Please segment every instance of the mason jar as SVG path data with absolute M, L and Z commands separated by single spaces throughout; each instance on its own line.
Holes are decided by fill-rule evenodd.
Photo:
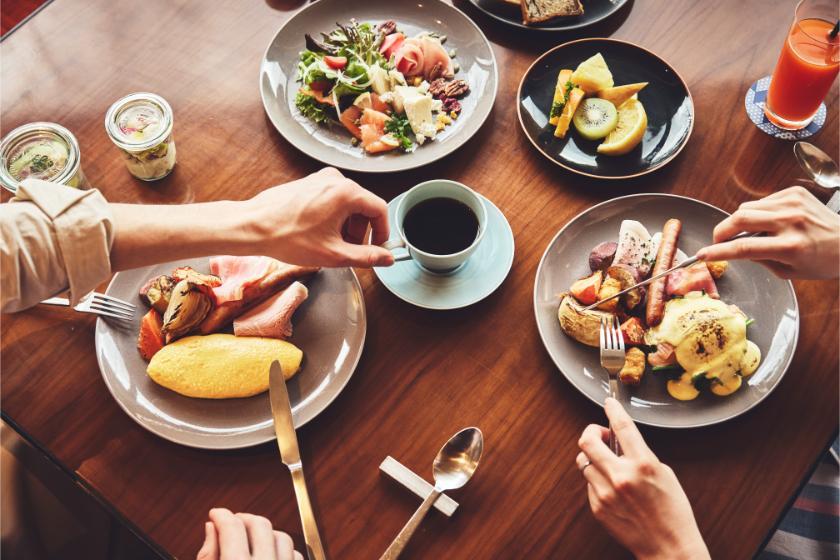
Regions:
M 105 128 L 111 140 L 122 152 L 128 171 L 137 178 L 146 181 L 158 180 L 168 175 L 176 164 L 176 153 L 173 135 L 173 114 L 170 106 L 161 96 L 150 93 L 134 93 L 116 101 L 107 111 L 105 119 Z
M 0 184 L 14 194 L 20 182 L 27 178 L 40 179 L 82 189 L 90 188 L 82 171 L 79 144 L 74 135 L 66 128 L 56 123 L 36 122 L 19 126 L 7 134 L 0 143 Z

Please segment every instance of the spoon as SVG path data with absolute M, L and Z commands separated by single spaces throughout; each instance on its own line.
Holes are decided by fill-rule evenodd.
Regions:
M 477 468 L 483 449 L 484 440 L 482 432 L 476 426 L 464 429 L 453 435 L 439 451 L 433 463 L 434 488 L 381 557 L 380 560 L 394 560 L 398 557 L 428 512 L 442 492 L 460 488 L 467 483 Z
M 794 153 L 801 167 L 812 179 L 818 186 L 837 191 L 840 187 L 840 172 L 835 162 L 824 152 L 812 144 L 800 141 L 794 144 Z M 835 192 L 826 205 L 835 212 L 840 210 L 840 193 Z

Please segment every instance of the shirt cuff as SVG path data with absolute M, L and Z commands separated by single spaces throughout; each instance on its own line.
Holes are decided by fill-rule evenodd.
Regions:
M 27 179 L 20 183 L 14 200 L 29 201 L 38 206 L 52 221 L 58 246 L 64 265 L 70 291 L 71 304 L 75 305 L 82 298 L 111 275 L 110 254 L 114 233 L 112 212 L 107 202 L 97 189 L 84 191 L 36 179 Z

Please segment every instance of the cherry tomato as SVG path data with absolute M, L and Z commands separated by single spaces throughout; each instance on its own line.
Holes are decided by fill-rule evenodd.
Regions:
M 343 69 L 347 65 L 347 61 L 346 57 L 330 56 L 325 56 L 324 59 L 325 63 L 331 68 L 336 70 Z

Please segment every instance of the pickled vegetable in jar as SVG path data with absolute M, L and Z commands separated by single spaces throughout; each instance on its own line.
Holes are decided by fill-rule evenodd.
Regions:
M 161 96 L 149 93 L 135 93 L 120 99 L 111 106 L 106 114 L 105 125 L 107 133 L 116 146 L 121 149 L 127 169 L 137 178 L 146 181 L 158 180 L 168 175 L 174 167 L 176 162 L 175 144 L 172 132 L 173 124 L 173 114 L 170 106 Z
M 77 188 L 89 188 L 81 168 L 79 145 L 74 135 L 66 128 L 55 123 L 37 122 L 21 126 L 11 131 L 0 143 L 0 184 L 14 194 L 20 182 L 28 178 L 40 179 Z

